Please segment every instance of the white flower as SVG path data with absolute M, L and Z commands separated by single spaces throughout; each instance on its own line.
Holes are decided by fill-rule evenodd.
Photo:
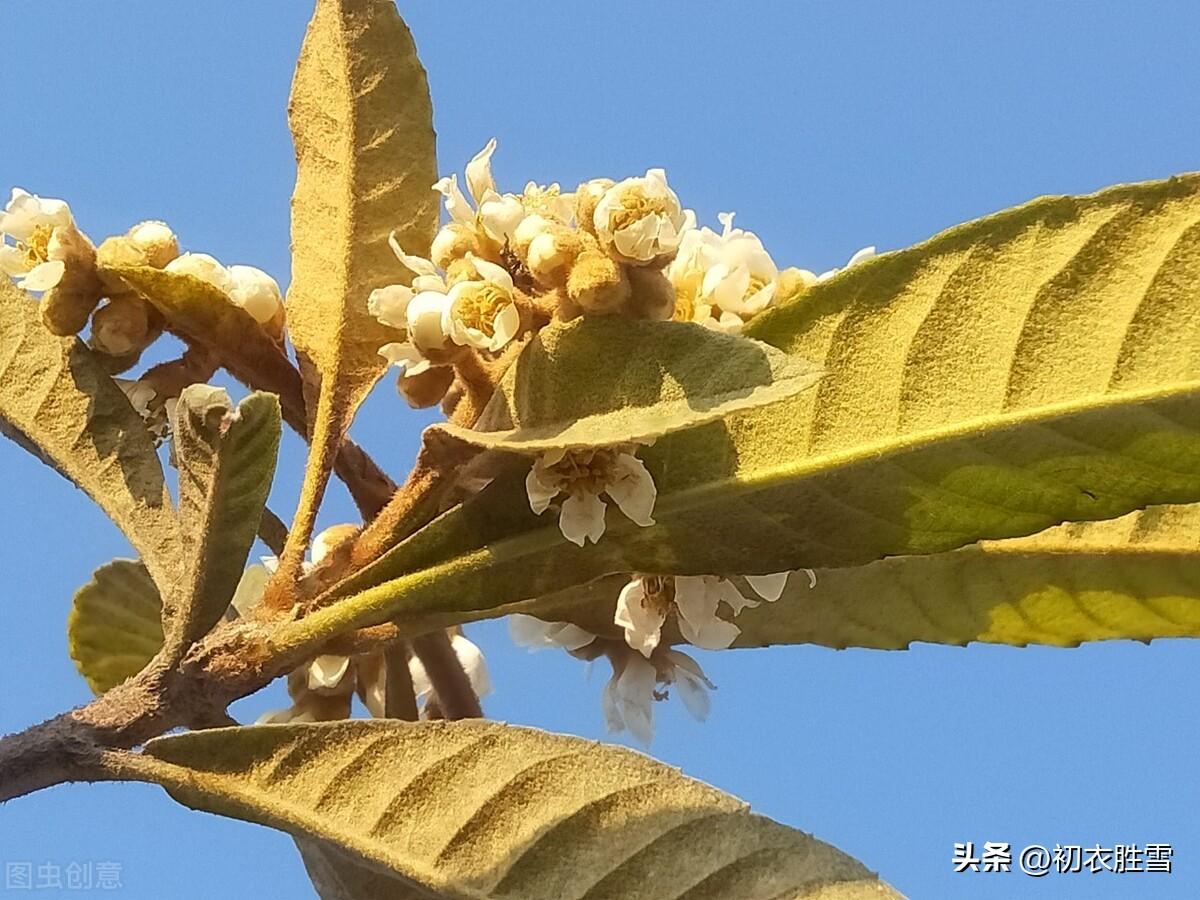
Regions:
M 246 265 L 231 265 L 227 270 L 230 285 L 228 292 L 231 300 L 245 311 L 260 324 L 266 324 L 272 321 L 282 308 L 283 300 L 281 291 L 278 284 L 269 274 L 258 268 Z
M 631 453 L 616 447 L 548 451 L 536 459 L 526 480 L 527 493 L 534 513 L 541 515 L 559 493 L 568 494 L 561 506 L 559 524 L 564 537 L 582 547 L 588 539 L 597 543 L 605 529 L 605 505 L 599 496 L 604 492 L 632 522 L 644 527 L 653 525 L 652 511 L 657 496 L 654 482 L 644 463 Z
M 491 158 L 496 148 L 494 137 L 466 166 L 467 187 L 475 204 L 474 209 L 459 186 L 457 176 L 453 174 L 439 179 L 432 188 L 443 195 L 445 207 L 453 222 L 476 229 L 492 241 L 503 243 L 511 239 L 513 231 L 525 215 L 525 208 L 521 198 L 511 194 L 500 194 L 497 190 L 491 167 Z
M 0 216 L 0 271 L 18 280 L 17 286 L 29 291 L 45 291 L 57 286 L 66 271 L 65 249 L 58 237 L 58 230 L 73 226 L 73 219 L 68 205 L 62 200 L 37 197 L 19 188 L 13 188 L 10 199 Z M 9 244 L 8 237 L 15 243 Z
M 456 634 L 451 637 L 452 648 L 470 683 L 473 690 L 478 697 L 482 697 L 491 692 L 492 688 L 489 672 L 483 654 L 477 646 L 463 635 Z M 424 702 L 433 694 L 433 686 L 419 658 L 414 653 L 409 660 L 409 666 L 414 692 L 418 701 Z
M 597 204 L 593 214 L 593 223 L 597 236 L 606 250 L 624 261 L 635 263 L 648 263 L 662 256 L 675 253 L 685 232 L 694 226 L 694 214 L 681 208 L 678 198 L 668 185 L 664 169 L 649 169 L 644 177 L 627 178 L 607 189 Z
M 722 213 L 718 217 L 724 227 L 717 248 L 718 262 L 706 272 L 702 288 L 703 295 L 714 306 L 743 317 L 751 316 L 765 309 L 772 302 L 778 281 L 778 270 L 756 234 L 732 227 L 733 213 Z
M 669 614 L 675 611 L 681 635 L 690 643 L 704 649 L 716 650 L 730 647 L 740 632 L 739 627 L 717 616 L 719 605 L 724 602 L 736 617 L 744 608 L 758 606 L 758 601 L 745 597 L 730 580 L 716 576 L 636 576 L 620 591 L 613 623 L 623 628 L 627 645 L 648 658 L 661 641 L 661 630 Z M 744 576 L 752 589 L 766 602 L 773 602 L 781 596 L 789 573 L 784 572 L 762 576 Z
M 524 210 L 530 215 L 539 215 L 561 224 L 570 224 L 574 218 L 575 204 L 575 194 L 570 192 L 564 193 L 557 182 L 544 186 L 530 180 L 525 186 L 521 199 Z
M 732 228 L 733 213 L 721 213 L 718 217 L 724 227 L 720 235 L 706 227 L 688 231 L 683 237 L 676 257 L 665 271 L 676 292 L 676 319 L 696 322 L 722 331 L 737 332 L 749 318 L 767 308 L 773 302 L 778 284 L 778 269 L 757 236 L 750 232 Z
M 596 641 L 596 636 L 574 624 L 561 622 L 545 622 L 533 616 L 521 614 L 509 615 L 509 626 L 510 636 L 515 644 L 534 650 L 557 647 L 570 651 L 580 649 Z
M 650 660 L 632 652 L 608 654 L 614 670 L 612 677 L 606 686 L 602 698 L 602 707 L 608 729 L 614 732 L 627 730 L 643 744 L 648 745 L 653 737 L 653 702 L 666 698 L 658 689 L 658 685 L 676 685 L 685 707 L 694 718 L 702 722 L 707 718 L 711 705 L 708 691 L 714 687 L 694 660 L 684 653 L 674 650 L 659 650 Z
M 231 291 L 234 283 L 229 270 L 211 255 L 200 253 L 186 253 L 169 262 L 164 270 L 175 273 L 190 275 L 208 283 L 228 295 Z
M 494 352 L 499 350 L 515 337 L 520 327 L 520 316 L 514 299 L 514 284 L 511 276 L 503 267 L 468 254 L 468 258 L 482 279 L 459 281 L 450 288 L 443 314 L 442 331 L 458 344 Z

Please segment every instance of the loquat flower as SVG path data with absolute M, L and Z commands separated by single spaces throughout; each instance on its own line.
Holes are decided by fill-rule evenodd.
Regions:
M 28 291 L 48 291 L 60 283 L 66 270 L 67 246 L 63 243 L 67 229 L 74 230 L 74 221 L 68 205 L 64 200 L 37 197 L 20 188 L 13 188 L 10 199 L 0 216 L 0 271 L 17 280 L 17 286 Z
M 729 647 L 741 631 L 738 627 L 718 616 L 718 607 L 723 601 L 736 616 L 744 608 L 757 606 L 759 601 L 745 597 L 731 581 L 715 576 L 636 576 L 620 591 L 613 623 L 623 628 L 628 646 L 648 657 L 660 645 L 662 628 L 671 612 L 676 615 L 680 632 L 689 643 L 704 649 L 717 650 Z M 760 576 L 744 576 L 756 594 L 769 603 L 781 597 L 789 572 Z
M 657 493 L 652 477 L 641 460 L 622 446 L 548 451 L 536 459 L 526 479 L 526 487 L 532 511 L 541 516 L 559 494 L 567 494 L 560 506 L 559 526 L 565 538 L 582 547 L 587 541 L 598 542 L 605 529 L 605 504 L 600 495 L 605 494 L 635 524 L 645 527 L 654 524 L 652 513 Z
M 643 265 L 662 260 L 676 252 L 685 232 L 695 226 L 694 213 L 682 209 L 678 198 L 668 185 L 664 169 L 649 169 L 644 177 L 628 178 L 609 187 L 596 204 L 592 217 L 594 231 L 604 249 L 620 261 L 636 265 Z

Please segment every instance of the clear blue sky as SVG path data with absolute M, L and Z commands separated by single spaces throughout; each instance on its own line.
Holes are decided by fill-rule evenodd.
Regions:
M 1088 3 L 635 2 L 493 4 L 413 1 L 405 11 L 431 76 L 442 172 L 457 170 L 491 136 L 501 140 L 495 167 L 502 186 L 634 174 L 663 165 L 682 198 L 712 225 L 720 210 L 735 209 L 739 224 L 758 232 L 779 262 L 820 270 L 841 263 L 861 245 L 900 248 L 958 222 L 1046 193 L 1078 192 L 1200 168 L 1200 92 L 1195 91 L 1200 6 L 1192 2 Z M 854 854 L 914 898 L 1179 898 L 1200 896 L 1200 817 L 1196 813 L 1200 645 L 1177 642 L 1098 644 L 1077 650 L 921 647 L 901 653 L 792 648 L 701 656 L 718 689 L 710 722 L 694 724 L 675 703 L 659 705 L 654 755 Z M 171 222 L 188 248 L 262 266 L 286 283 L 292 156 L 284 111 L 292 66 L 309 10 L 304 0 L 164 3 L 147 0 L 4 0 L 1 4 L 0 183 L 70 200 L 83 227 L 98 239 L 150 216 Z M 0 808 L 0 862 L 119 861 L 127 898 L 312 897 L 291 841 L 268 830 L 185 811 L 152 786 L 63 786 Z M 6 582 L 0 612 L 0 731 L 12 731 L 89 699 L 66 654 L 64 627 L 70 596 L 96 565 L 129 552 L 119 533 L 74 489 L 7 442 L 0 444 L 0 555 Z M 489 622 L 469 632 L 486 650 L 498 692 L 485 703 L 491 716 L 599 739 L 602 673 L 555 651 L 532 656 L 509 645 L 503 624 Z M 1050 844 L 1174 843 L 1175 875 L 952 875 L 952 844 L 967 840 Z M 370 402 L 354 434 L 397 474 L 410 462 L 422 417 L 405 410 L 386 382 Z M 286 514 L 297 487 L 301 448 L 290 441 L 272 504 Z M 351 516 L 345 493 L 333 493 L 326 523 Z M 247 700 L 237 709 L 246 719 L 280 700 Z

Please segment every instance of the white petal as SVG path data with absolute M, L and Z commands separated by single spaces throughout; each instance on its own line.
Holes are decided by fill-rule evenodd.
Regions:
M 516 230 L 526 215 L 526 210 L 520 198 L 510 194 L 500 195 L 493 192 L 485 196 L 479 208 L 480 222 L 485 232 L 494 240 L 501 243 L 513 240 Z
M 550 220 L 539 214 L 532 214 L 524 217 L 514 231 L 512 237 L 514 242 L 520 244 L 526 244 L 531 242 L 537 237 L 551 229 L 552 225 Z
M 266 556 L 261 556 L 260 561 L 265 569 L 270 573 L 273 574 L 277 571 L 279 564 L 279 557 L 268 555 Z
M 522 614 L 514 614 L 509 617 L 509 630 L 511 639 L 517 644 L 535 650 L 553 647 L 561 647 L 567 650 L 577 650 L 592 643 L 597 637 L 572 623 L 554 622 L 545 622 L 535 617 Z
M 531 509 L 534 513 L 540 515 L 547 509 L 551 501 L 559 492 L 558 488 L 542 478 L 543 469 L 540 460 L 535 462 L 526 479 L 526 488 L 530 503 Z
M 468 163 L 465 171 L 468 188 L 476 202 L 480 203 L 488 191 L 494 191 L 496 187 L 491 168 L 491 158 L 497 146 L 496 138 L 492 138 L 481 151 L 474 156 Z
M 717 584 L 717 591 L 719 599 L 730 607 L 736 617 L 744 608 L 753 608 L 759 605 L 758 601 L 744 596 L 733 583 L 726 579 L 720 579 Z
M 615 691 L 623 724 L 635 738 L 644 744 L 649 744 L 653 736 L 652 704 L 657 675 L 653 665 L 639 656 L 630 655 L 616 680 Z
M 228 291 L 230 298 L 260 324 L 268 323 L 276 316 L 283 302 L 282 294 L 278 284 L 268 273 L 255 267 L 246 265 L 231 265 L 227 270 L 230 281 Z
M 790 571 L 764 575 L 748 575 L 744 576 L 746 580 L 755 591 L 766 601 L 773 602 L 779 599 L 786 585 Z
M 626 643 L 632 648 L 648 658 L 660 642 L 662 626 L 665 620 L 665 613 L 648 605 L 643 581 L 639 578 L 634 578 L 622 588 L 617 601 L 614 619 L 614 623 L 624 630 Z
M 31 269 L 25 277 L 17 283 L 18 287 L 28 291 L 46 291 L 56 286 L 61 280 L 65 272 L 66 267 L 65 263 L 59 260 L 52 260 L 38 265 Z
M 419 362 L 424 361 L 424 357 L 411 342 L 391 342 L 379 348 L 379 355 L 385 358 L 390 364 L 404 368 L 410 374 L 414 374 L 413 367 Z
M 416 275 L 438 277 L 437 267 L 429 260 L 425 258 L 408 254 L 403 250 L 394 231 L 389 236 L 389 245 L 401 263 Z
M 425 669 L 419 658 L 413 653 L 409 658 L 409 667 L 415 698 L 419 701 L 425 700 L 432 692 L 432 686 Z
M 723 649 L 729 646 L 740 632 L 738 627 L 719 618 L 716 613 L 720 597 L 715 580 L 705 576 L 680 576 L 675 579 L 675 601 L 679 614 L 680 633 L 691 643 L 705 649 Z
M 498 313 L 493 323 L 493 336 L 488 342 L 486 349 L 494 352 L 499 350 L 511 341 L 520 328 L 520 314 L 515 304 L 509 304 Z
M 808 578 L 810 589 L 814 589 L 817 584 L 817 575 L 814 569 L 806 568 L 801 570 L 805 572 Z
M 594 543 L 599 541 L 605 530 L 605 505 L 596 494 L 581 493 L 569 496 L 562 505 L 559 523 L 563 535 L 570 541 L 582 547 L 589 538 Z
M 394 328 L 403 329 L 407 327 L 407 308 L 415 294 L 412 288 L 402 285 L 389 285 L 372 291 L 368 298 L 367 304 L 370 314 L 383 324 Z
M 618 475 L 617 479 L 606 486 L 606 492 L 629 519 L 640 526 L 647 527 L 655 524 L 652 514 L 656 499 L 657 491 L 652 477 L 641 460 L 631 454 L 623 453 L 618 455 L 615 465 Z
M 711 709 L 711 699 L 708 692 L 714 687 L 704 674 L 699 665 L 688 654 L 675 650 L 669 650 L 663 655 L 674 667 L 673 676 L 680 698 L 688 712 L 698 721 L 705 721 Z
M 451 640 L 452 647 L 470 682 L 472 688 L 478 697 L 484 697 L 492 691 L 490 676 L 482 651 L 471 641 L 461 634 L 455 634 Z
M 209 254 L 197 253 L 186 253 L 173 260 L 165 267 L 165 271 L 190 275 L 208 283 L 228 294 L 232 284 L 232 280 L 227 269 L 215 258 Z
M 332 655 L 320 655 L 308 667 L 307 682 L 310 690 L 319 691 L 337 688 L 349 669 L 350 658 L 346 656 Z
M 875 256 L 877 251 L 875 246 L 868 246 L 856 251 L 846 265 L 846 269 Z
M 24 253 L 14 246 L 8 245 L 0 245 L 0 271 L 12 277 L 23 275 L 29 270 Z
M 433 185 L 433 190 L 440 192 L 444 198 L 444 205 L 452 220 L 467 225 L 474 225 L 474 212 L 458 185 L 457 178 L 454 174 L 441 179 Z
M 512 292 L 514 288 L 514 283 L 510 274 L 500 265 L 478 257 L 473 254 L 469 254 L 465 257 L 474 267 L 481 279 L 500 288 L 505 291 Z M 470 282 L 461 282 L 458 284 L 467 284 Z
M 446 346 L 448 338 L 445 327 L 445 316 L 450 306 L 451 300 L 448 295 L 432 291 L 424 291 L 415 295 L 409 303 L 406 311 L 407 329 L 410 340 L 422 351 L 441 349 Z

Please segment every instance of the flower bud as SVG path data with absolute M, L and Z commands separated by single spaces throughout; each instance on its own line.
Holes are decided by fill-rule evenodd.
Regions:
M 228 270 L 216 259 L 210 255 L 201 253 L 185 253 L 170 262 L 165 268 L 168 272 L 190 275 L 208 283 L 227 294 L 229 293 L 233 285 L 232 279 Z
M 605 254 L 595 249 L 588 249 L 579 255 L 571 269 L 567 281 L 567 296 L 586 314 L 612 314 L 623 308 L 630 296 L 630 282 L 622 266 Z
M 596 178 L 580 184 L 575 193 L 575 217 L 579 227 L 590 233 L 595 235 L 594 215 L 596 207 L 603 196 L 615 183 L 612 179 L 602 178 Z
M 631 286 L 631 293 L 629 307 L 633 316 L 655 320 L 670 320 L 674 311 L 676 297 L 675 289 L 662 270 L 646 267 L 630 267 L 627 271 Z
M 157 317 L 148 303 L 140 297 L 132 293 L 122 293 L 111 297 L 105 305 L 95 311 L 92 317 L 90 345 L 97 350 L 111 356 L 120 357 L 140 352 L 156 339 L 161 332 L 155 321 Z
M 41 305 L 43 321 L 52 333 L 62 336 L 74 335 L 84 328 L 92 312 L 101 299 L 104 288 L 100 280 L 96 266 L 96 250 L 88 239 L 71 223 L 55 227 L 48 243 L 48 256 L 50 260 L 63 262 L 63 272 L 57 283 L 44 294 Z
M 163 268 L 179 256 L 179 245 L 177 237 L 167 224 L 157 221 L 146 221 L 132 227 L 127 234 L 128 239 L 142 254 L 146 264 L 158 268 Z
M 469 254 L 479 254 L 481 250 L 475 230 L 460 223 L 450 223 L 439 230 L 432 243 L 430 258 L 439 268 L 446 270 L 456 260 L 465 258 Z
M 278 283 L 264 271 L 255 267 L 246 265 L 234 265 L 227 268 L 230 284 L 228 293 L 232 301 L 244 310 L 261 325 L 265 325 L 277 318 L 282 307 L 282 295 Z
M 432 366 L 415 374 L 402 373 L 397 382 L 397 390 L 412 408 L 421 409 L 433 407 L 443 400 L 455 379 L 454 369 L 449 366 Z

